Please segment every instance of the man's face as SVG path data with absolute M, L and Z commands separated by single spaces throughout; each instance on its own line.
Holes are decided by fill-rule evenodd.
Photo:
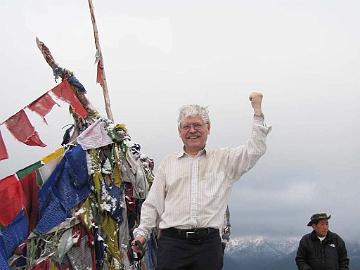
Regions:
M 196 155 L 198 152 L 204 148 L 207 140 L 207 137 L 210 131 L 210 123 L 204 123 L 200 116 L 188 116 L 183 120 L 178 129 L 181 138 L 185 146 L 185 150 L 188 154 L 192 155 Z
M 325 237 L 327 235 L 329 228 L 329 224 L 328 220 L 320 220 L 317 224 L 313 224 L 312 227 L 315 231 L 317 235 L 321 237 Z

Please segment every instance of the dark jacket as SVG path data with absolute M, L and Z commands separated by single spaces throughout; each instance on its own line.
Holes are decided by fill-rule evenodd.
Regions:
M 349 269 L 349 260 L 347 256 L 347 251 L 344 242 L 341 237 L 336 234 L 329 231 L 325 239 L 321 242 L 314 231 L 310 233 L 303 236 L 300 242 L 295 260 L 299 270 L 345 270 Z

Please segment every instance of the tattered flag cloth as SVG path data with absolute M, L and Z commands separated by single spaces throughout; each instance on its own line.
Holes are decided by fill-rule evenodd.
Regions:
M 41 159 L 41 163 L 44 164 L 42 167 L 37 170 L 39 174 L 41 177 L 42 183 L 45 183 L 62 159 L 64 155 L 64 148 L 62 147 L 55 150 L 55 151 Z
M 72 88 L 67 80 L 64 80 L 59 84 L 51 90 L 57 97 L 66 102 L 69 103 L 72 108 L 76 114 L 82 118 L 86 118 L 88 114 L 86 110 L 85 110 L 83 106 L 74 93 Z
M 7 260 L 6 258 L 5 260 L 5 256 L 1 253 L 3 253 L 1 245 L 0 246 L 0 269 L 5 270 L 10 270 Z
M 67 79 L 70 84 L 77 88 L 78 91 L 82 93 L 86 93 L 86 89 L 84 87 L 77 78 L 73 75 L 71 76 Z
M 97 64 L 97 83 L 98 83 L 102 86 L 104 85 L 103 72 L 103 67 L 102 62 L 100 57 Z
M 6 226 L 10 224 L 14 220 L 16 216 L 24 206 L 24 193 L 21 184 L 17 179 L 15 175 L 12 175 L 7 177 L 0 181 L 0 196 L 1 200 L 0 223 L 1 225 Z
M 45 123 L 47 123 L 45 117 L 51 110 L 56 103 L 53 99 L 49 94 L 50 93 L 46 93 L 40 97 L 29 105 L 28 106 L 29 109 L 39 114 L 43 119 Z
M 24 143 L 31 146 L 38 146 L 45 147 L 46 145 L 42 142 L 34 128 L 31 124 L 24 110 L 20 110 L 20 111 L 6 120 L 6 125 L 9 130 L 15 138 Z
M 72 228 L 73 233 L 72 236 L 73 247 L 67 252 L 67 256 L 73 269 L 96 269 L 96 265 L 94 256 L 92 249 L 94 245 L 94 239 L 92 234 L 87 232 L 83 226 L 77 225 Z
M 102 147 L 113 143 L 112 139 L 109 136 L 105 128 L 105 123 L 100 119 L 99 119 L 95 122 L 78 136 L 77 139 L 77 143 L 80 144 L 83 150 L 93 149 Z
M 35 163 L 28 166 L 16 172 L 16 174 L 18 178 L 19 179 L 20 179 L 24 177 L 30 173 L 36 170 L 42 166 L 43 166 L 41 161 L 39 161 L 35 162 Z
M 44 209 L 40 208 L 40 214 L 39 221 L 36 226 L 34 230 L 36 232 L 41 234 L 45 234 L 46 233 L 53 228 L 58 225 L 69 217 L 69 215 L 62 205 L 58 198 L 56 198 L 52 192 L 49 196 L 49 200 L 48 205 L 47 205 L 42 208 Z
M 37 183 L 37 176 L 35 171 L 34 171 L 19 180 L 22 186 L 24 192 L 26 212 L 28 217 L 29 223 L 29 232 L 31 232 L 34 228 L 37 222 L 38 218 L 38 197 L 39 187 Z
M 103 269 L 104 261 L 105 249 L 104 240 L 101 236 L 99 232 L 99 228 L 96 226 L 94 226 L 94 243 L 95 249 L 96 265 L 96 269 Z
M 47 258 L 43 260 L 32 267 L 31 270 L 50 270 L 50 260 L 51 259 Z
M 86 199 L 90 191 L 90 187 L 86 157 L 86 152 L 78 145 L 67 152 L 59 164 L 42 187 L 39 193 L 40 219 L 35 230 L 40 233 L 45 233 L 65 220 L 70 214 L 70 209 L 76 206 L 77 204 Z
M 0 160 L 8 159 L 8 155 L 7 150 L 2 137 L 1 132 L 0 130 Z
M 28 234 L 28 222 L 27 218 L 25 214 L 25 210 L 22 210 L 16 217 L 14 221 L 2 230 L 0 232 L 0 249 L 3 249 L 3 256 L 7 259 L 9 259 L 18 245 L 27 238 Z
M 41 179 L 41 184 L 45 183 L 49 178 L 52 173 L 58 165 L 60 162 L 62 158 L 62 156 L 58 157 L 58 158 L 51 161 L 44 165 L 40 168 L 37 171 L 40 176 L 39 178 Z
M 64 147 L 61 147 L 57 149 L 48 155 L 42 158 L 41 161 L 45 164 L 47 164 L 52 161 L 59 158 L 60 156 L 61 158 L 64 154 Z

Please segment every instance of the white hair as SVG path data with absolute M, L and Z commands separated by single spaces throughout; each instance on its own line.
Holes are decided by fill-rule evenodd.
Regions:
M 179 112 L 178 123 L 179 128 L 182 122 L 186 117 L 193 116 L 200 116 L 202 119 L 204 123 L 210 123 L 208 108 L 207 107 L 203 107 L 199 105 L 194 105 L 190 104 L 192 105 L 185 105 L 180 108 Z

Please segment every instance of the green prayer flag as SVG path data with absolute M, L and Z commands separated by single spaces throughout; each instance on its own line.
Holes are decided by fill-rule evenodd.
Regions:
M 19 178 L 17 179 L 21 179 L 30 173 L 39 168 L 43 166 L 41 161 L 39 161 L 22 169 L 16 172 L 17 177 Z

